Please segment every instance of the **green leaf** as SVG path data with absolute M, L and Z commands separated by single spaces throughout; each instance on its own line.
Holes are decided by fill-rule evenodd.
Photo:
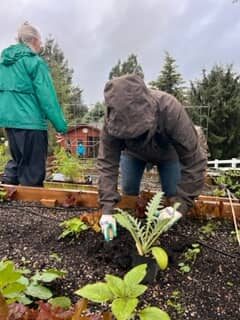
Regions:
M 115 316 L 117 320 L 129 320 L 138 304 L 138 299 L 134 298 L 127 299 L 121 298 L 117 299 L 115 299 L 112 304 L 112 312 L 114 316 Z
M 56 297 L 49 300 L 47 301 L 54 306 L 59 306 L 63 308 L 64 309 L 66 309 L 70 308 L 71 304 L 71 300 L 67 297 L 63 296 L 59 296 L 61 297 Z
M 168 264 L 168 256 L 166 252 L 163 248 L 159 247 L 153 247 L 152 249 L 152 253 L 158 264 L 161 270 L 165 270 L 167 268 Z
M 51 298 L 52 296 L 52 292 L 47 288 L 43 286 L 38 284 L 34 284 L 32 283 L 27 289 L 25 293 L 30 296 L 44 300 L 47 300 Z
M 17 299 L 18 302 L 24 304 L 24 305 L 28 305 L 28 304 L 32 303 L 32 300 L 31 300 L 23 294 L 22 294 L 18 296 Z
M 112 291 L 111 291 L 106 283 L 99 282 L 95 284 L 91 284 L 87 285 L 80 289 L 74 292 L 77 294 L 91 301 L 96 302 L 105 302 L 110 300 L 111 302 L 114 298 Z
M 12 261 L 6 261 L 1 265 L 0 274 L 0 288 L 2 288 L 6 285 L 10 283 L 14 283 L 15 282 L 21 277 L 21 273 L 15 271 L 15 267 Z
M 120 278 L 116 276 L 110 275 L 106 275 L 105 278 L 106 281 L 109 289 L 111 290 L 115 298 L 116 297 L 124 297 L 125 295 L 125 285 L 124 281 Z
M 142 310 L 139 312 L 139 316 L 141 320 L 171 320 L 168 314 L 160 309 L 156 307 L 146 307 L 146 308 Z
M 131 298 L 135 298 L 141 295 L 147 290 L 147 286 L 140 284 L 136 284 L 138 285 L 131 285 L 130 287 L 126 286 L 126 296 Z
M 15 282 L 16 283 L 11 283 L 5 287 L 2 291 L 2 294 L 5 296 L 3 297 L 10 298 L 14 298 L 19 295 L 19 293 L 25 290 L 26 286 L 22 284 Z
M 17 283 L 19 283 L 26 286 L 26 288 L 29 284 L 29 282 L 28 278 L 27 278 L 23 276 L 21 276 L 17 281 Z
M 143 265 L 139 265 L 130 270 L 124 277 L 124 281 L 125 283 L 128 287 L 135 286 L 135 285 L 140 283 L 144 278 L 146 274 L 147 264 L 141 264 Z
M 48 283 L 54 281 L 56 279 L 61 277 L 67 273 L 65 271 L 61 271 L 56 269 L 49 269 L 40 273 L 38 272 L 30 279 L 35 282 L 40 281 Z

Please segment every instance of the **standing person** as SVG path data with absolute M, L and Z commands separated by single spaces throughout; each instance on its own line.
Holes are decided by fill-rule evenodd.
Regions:
M 83 141 L 79 141 L 76 149 L 76 152 L 79 158 L 80 158 L 84 157 L 86 153 L 86 149 L 82 142 Z
M 102 216 L 100 222 L 104 235 L 109 227 L 116 232 L 116 223 L 112 214 L 114 205 L 121 199 L 117 191 L 120 157 L 121 161 L 122 187 L 123 193 L 136 196 L 139 192 L 140 184 L 146 164 L 150 162 L 158 167 L 163 193 L 174 202 L 180 202 L 178 215 L 184 214 L 192 207 L 194 199 L 199 195 L 203 186 L 206 166 L 206 156 L 201 151 L 197 133 L 183 106 L 171 95 L 161 91 L 148 89 L 142 79 L 136 75 L 126 75 L 112 80 L 107 83 L 104 91 L 106 107 L 107 107 L 104 126 L 101 134 L 98 161 L 98 166 L 100 174 L 99 185 L 100 202 L 102 209 Z M 175 213 L 172 207 L 168 207 L 168 212 L 172 217 Z
M 42 186 L 45 175 L 45 167 L 47 155 L 48 142 L 47 131 L 48 126 L 47 121 L 48 119 L 55 128 L 57 132 L 61 134 L 67 132 L 67 125 L 62 111 L 59 105 L 51 77 L 47 66 L 43 59 L 39 56 L 41 49 L 41 37 L 39 31 L 33 26 L 26 22 L 19 28 L 17 39 L 18 43 L 7 48 L 1 53 L 0 68 L 0 127 L 5 128 L 7 135 L 12 159 L 7 163 L 2 180 L 3 183 L 30 186 Z

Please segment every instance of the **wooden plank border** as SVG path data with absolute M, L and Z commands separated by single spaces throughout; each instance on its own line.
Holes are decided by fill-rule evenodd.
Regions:
M 63 205 L 70 199 L 74 200 L 75 205 L 88 208 L 95 208 L 99 207 L 98 196 L 98 191 L 85 191 L 64 189 L 31 187 L 7 185 L 1 185 L 2 188 L 9 191 L 16 189 L 12 199 L 14 200 L 49 203 L 51 207 L 54 202 L 57 205 Z M 215 217 L 232 219 L 232 210 L 227 198 L 204 196 L 200 196 L 195 202 L 195 205 L 189 214 L 199 218 L 210 217 Z M 121 200 L 116 206 L 120 208 L 125 208 L 134 209 L 136 206 L 137 197 L 133 196 L 125 196 L 123 195 Z M 239 200 L 234 200 L 233 203 L 236 216 L 240 222 L 240 204 Z

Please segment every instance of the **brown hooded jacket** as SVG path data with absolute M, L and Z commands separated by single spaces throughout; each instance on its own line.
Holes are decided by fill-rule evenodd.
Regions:
M 206 168 L 206 157 L 201 151 L 198 136 L 193 124 L 182 105 L 172 96 L 162 91 L 148 89 L 142 79 L 136 75 L 127 75 L 111 80 L 106 84 L 104 92 L 107 110 L 103 129 L 101 135 L 98 162 L 98 166 L 100 174 L 99 183 L 99 189 L 100 201 L 104 214 L 111 214 L 114 206 L 120 199 L 120 196 L 117 190 L 120 156 L 122 151 L 126 152 L 138 158 L 157 165 L 166 161 L 173 161 L 179 159 L 181 166 L 181 180 L 177 187 L 176 201 L 180 202 L 179 212 L 185 213 L 193 204 L 194 198 L 199 195 L 204 183 L 204 176 Z

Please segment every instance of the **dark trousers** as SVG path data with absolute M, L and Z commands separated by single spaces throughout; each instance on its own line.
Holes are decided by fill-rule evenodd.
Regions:
M 12 158 L 7 164 L 4 171 L 2 182 L 8 184 L 20 185 L 27 186 L 43 186 L 43 182 L 45 177 L 46 168 L 46 164 L 48 144 L 48 140 L 47 131 L 39 130 L 11 129 L 7 128 L 6 131 L 8 139 L 10 151 Z

